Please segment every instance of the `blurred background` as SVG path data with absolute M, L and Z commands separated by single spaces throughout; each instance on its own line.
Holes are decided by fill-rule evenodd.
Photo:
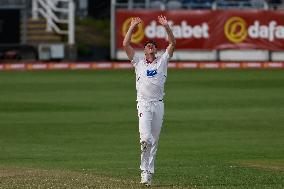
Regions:
M 110 39 L 109 33 L 110 29 L 110 1 L 84 0 L 20 0 L 2 0 L 0 7 L 0 61 L 5 62 L 46 60 L 45 61 L 51 60 L 56 61 L 69 60 L 76 61 L 105 60 L 109 59 Z
M 142 33 L 144 38 L 134 43 L 138 49 L 147 37 L 147 26 L 149 34 L 155 16 L 162 13 L 173 21 L 172 27 L 176 27 L 175 36 L 179 35 L 178 25 L 188 34 L 193 31 L 193 36 L 178 38 L 178 44 L 176 54 L 173 59 L 180 61 L 284 61 L 283 50 L 284 27 L 277 19 L 273 29 L 273 20 L 283 13 L 284 3 L 280 0 L 153 0 L 113 0 L 109 1 L 91 0 L 2 0 L 0 7 L 0 62 L 45 61 L 77 61 L 81 62 L 92 61 L 127 60 L 119 41 L 124 37 L 123 28 L 129 18 L 133 16 L 140 16 L 146 19 Z M 227 28 L 227 32 L 231 32 L 229 40 L 221 37 L 225 33 L 224 29 L 228 20 L 232 21 L 232 26 Z M 200 26 L 205 36 L 194 36 L 194 31 L 200 30 L 194 26 Z M 243 37 L 247 38 L 234 41 L 234 37 Z M 237 15 L 241 20 L 229 20 Z M 256 34 L 253 29 L 260 29 Z M 249 33 L 257 35 L 249 37 Z M 252 26 L 250 33 L 248 26 Z M 155 36 L 157 39 L 159 44 L 159 37 Z M 243 27 L 248 30 L 244 32 Z M 270 39 L 275 36 L 275 40 Z M 209 33 L 207 37 L 205 32 Z M 271 36 L 274 31 L 275 35 Z

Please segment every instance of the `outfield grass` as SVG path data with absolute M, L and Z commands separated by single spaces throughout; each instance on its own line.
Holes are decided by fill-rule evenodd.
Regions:
M 61 71 L 39 72 L 0 72 L 0 188 L 138 188 L 140 151 L 135 96 L 134 74 L 132 70 L 124 71 Z M 165 108 L 165 120 L 161 135 L 156 164 L 156 173 L 154 177 L 154 188 L 238 188 L 284 188 L 284 72 L 280 70 L 169 70 L 166 87 Z

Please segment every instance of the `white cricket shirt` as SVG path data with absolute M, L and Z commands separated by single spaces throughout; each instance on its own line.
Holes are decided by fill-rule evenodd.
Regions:
M 135 67 L 136 79 L 137 101 L 147 101 L 145 102 L 157 101 L 162 100 L 165 93 L 164 92 L 164 85 L 166 81 L 167 73 L 167 67 L 169 60 L 169 55 L 167 51 L 165 51 L 162 55 L 158 57 L 151 63 L 147 63 L 145 58 L 143 57 L 139 57 L 139 56 L 135 54 L 132 61 L 131 61 L 134 67 Z

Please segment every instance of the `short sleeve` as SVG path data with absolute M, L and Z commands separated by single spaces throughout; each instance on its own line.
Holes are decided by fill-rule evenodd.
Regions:
M 162 54 L 161 58 L 167 61 L 170 59 L 170 56 L 167 50 Z
M 141 59 L 141 57 L 140 57 L 136 54 L 135 53 L 131 62 L 134 67 L 138 64 Z

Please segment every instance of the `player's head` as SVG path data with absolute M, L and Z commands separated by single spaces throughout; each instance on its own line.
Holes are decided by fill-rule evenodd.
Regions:
M 155 41 L 151 40 L 147 41 L 144 45 L 144 50 L 145 54 L 156 54 L 157 52 L 157 45 Z

